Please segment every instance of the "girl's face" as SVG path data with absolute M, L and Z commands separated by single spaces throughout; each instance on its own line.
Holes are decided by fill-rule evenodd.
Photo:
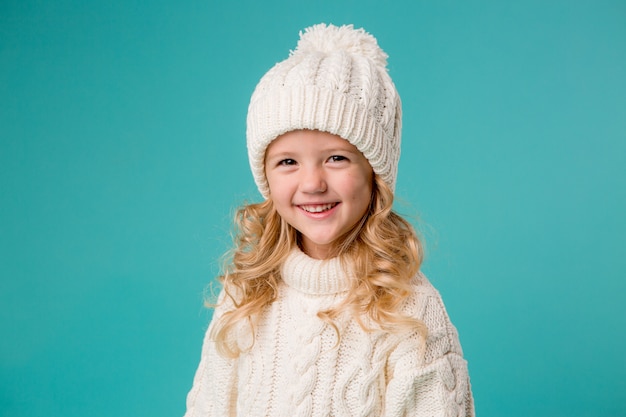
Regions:
M 304 252 L 313 258 L 324 259 L 332 256 L 334 250 L 348 232 L 357 225 L 368 209 L 372 193 L 373 171 L 368 161 L 356 147 L 340 137 L 326 132 L 310 130 L 299 130 L 286 133 L 275 139 L 268 147 L 265 158 L 265 169 L 270 191 L 270 198 L 280 216 L 300 233 Z

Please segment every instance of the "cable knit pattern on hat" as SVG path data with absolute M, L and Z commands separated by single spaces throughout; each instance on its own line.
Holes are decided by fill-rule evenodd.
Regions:
M 359 149 L 369 161 L 373 169 L 393 190 L 395 186 L 400 149 L 401 133 L 401 102 L 397 91 L 387 71 L 387 56 L 377 43 L 376 39 L 362 29 L 354 29 L 352 25 L 338 27 L 331 25 L 320 24 L 308 28 L 301 35 L 296 48 L 286 60 L 278 63 L 263 76 L 252 95 L 247 115 L 247 141 L 249 160 L 255 181 L 261 193 L 267 198 L 269 192 L 264 170 L 265 149 L 279 135 L 293 130 L 306 129 L 325 131 L 339 136 L 347 140 Z
M 258 416 L 376 416 L 397 417 L 474 416 L 473 402 L 467 369 L 455 328 L 451 323 L 438 293 L 422 275 L 415 278 L 415 291 L 404 307 L 406 313 L 422 320 L 428 328 L 428 337 L 424 344 L 418 333 L 391 334 L 380 331 L 365 332 L 351 317 L 343 316 L 337 324 L 342 336 L 338 344 L 335 330 L 317 317 L 317 312 L 342 303 L 354 277 L 344 271 L 338 259 L 316 260 L 295 249 L 283 266 L 278 299 L 264 310 L 257 323 L 255 344 L 250 351 L 233 360 L 219 356 L 212 341 L 207 336 L 203 346 L 201 361 L 188 397 L 186 417 L 229 416 L 253 417 Z M 215 318 L 219 316 L 229 307 L 225 304 L 216 309 Z

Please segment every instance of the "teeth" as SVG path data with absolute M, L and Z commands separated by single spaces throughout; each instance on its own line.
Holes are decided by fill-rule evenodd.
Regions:
M 333 203 L 328 203 L 330 204 L 318 205 L 301 205 L 300 207 L 304 210 L 311 213 L 318 213 L 329 210 L 335 206 L 337 204 Z

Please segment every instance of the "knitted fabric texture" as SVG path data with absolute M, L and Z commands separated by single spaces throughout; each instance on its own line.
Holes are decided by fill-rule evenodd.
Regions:
M 422 320 L 428 328 L 428 339 L 424 342 L 417 332 L 392 334 L 380 331 L 366 332 L 350 317 L 342 317 L 337 324 L 342 336 L 338 344 L 335 330 L 317 317 L 317 312 L 341 304 L 350 286 L 351 276 L 345 274 L 339 261 L 335 259 L 325 261 L 313 259 L 295 249 L 283 266 L 278 299 L 262 312 L 256 326 L 256 340 L 252 349 L 234 360 L 221 357 L 216 351 L 214 342 L 206 336 L 200 362 L 192 388 L 187 397 L 187 417 L 239 416 L 243 417 L 280 416 L 287 417 L 358 416 L 414 417 L 474 416 L 474 407 L 466 363 L 463 357 L 456 330 L 451 323 L 438 293 L 421 274 L 414 279 L 415 290 L 405 307 L 405 313 Z M 215 318 L 220 317 L 228 307 L 222 304 L 215 312 Z
M 319 24 L 306 29 L 301 35 L 296 48 L 287 59 L 278 63 L 263 76 L 252 95 L 247 118 L 247 145 L 250 165 L 256 183 L 263 197 L 268 197 L 269 191 L 264 169 L 265 149 L 275 138 L 289 131 L 304 129 L 318 130 L 335 134 L 347 140 L 359 149 L 368 160 L 373 169 L 391 189 L 395 188 L 401 140 L 401 100 L 387 70 L 386 54 L 378 45 L 376 39 L 362 29 L 354 29 L 352 25 L 338 27 L 331 25 Z

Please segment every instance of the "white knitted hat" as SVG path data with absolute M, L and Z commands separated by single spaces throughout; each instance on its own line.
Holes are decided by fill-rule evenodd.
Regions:
M 264 170 L 265 151 L 270 142 L 285 132 L 302 129 L 318 130 L 335 134 L 347 140 L 360 150 L 383 181 L 394 191 L 400 152 L 401 130 L 401 100 L 387 71 L 386 64 L 387 55 L 378 45 L 376 39 L 362 29 L 354 29 L 352 25 L 338 27 L 333 25 L 317 24 L 300 33 L 300 40 L 287 59 L 278 63 L 263 76 L 252 95 L 247 118 L 247 142 L 249 161 L 256 184 L 264 197 L 269 197 L 269 190 Z

